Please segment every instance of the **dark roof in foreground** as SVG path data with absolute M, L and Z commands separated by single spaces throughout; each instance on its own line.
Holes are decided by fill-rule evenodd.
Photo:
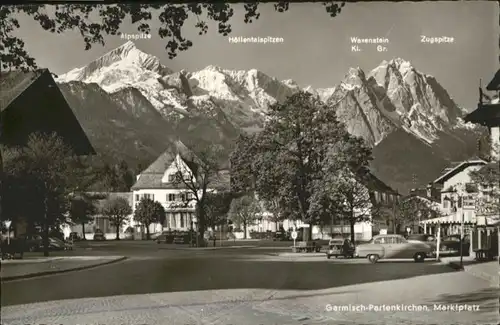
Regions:
M 80 156 L 92 155 L 96 152 L 81 125 L 59 88 L 48 68 L 32 72 L 12 71 L 0 73 L 0 111 L 3 120 L 2 143 L 7 146 L 25 146 L 31 135 L 37 132 L 45 134 L 57 133 L 67 145 L 73 149 L 74 153 Z
M 0 111 L 2 111 L 7 107 L 35 81 L 46 69 L 39 70 L 30 72 L 14 71 L 4 72 L 0 72 Z
M 478 105 L 477 109 L 468 114 L 464 117 L 464 121 L 477 124 L 491 126 L 500 125 L 500 103 L 490 103 L 486 104 Z
M 500 90 L 500 70 L 498 70 L 495 74 L 493 78 L 487 86 L 486 89 L 490 91 Z

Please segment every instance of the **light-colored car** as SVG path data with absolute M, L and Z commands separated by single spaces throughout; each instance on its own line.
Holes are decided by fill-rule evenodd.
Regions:
M 422 242 L 410 242 L 400 235 L 379 235 L 374 237 L 370 243 L 360 245 L 356 247 L 355 256 L 358 257 L 368 258 L 371 263 L 375 263 L 380 259 L 413 259 L 417 262 L 423 262 L 426 257 L 432 256 L 433 250 L 431 246 Z

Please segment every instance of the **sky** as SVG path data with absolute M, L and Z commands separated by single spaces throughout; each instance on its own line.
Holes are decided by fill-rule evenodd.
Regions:
M 168 40 L 160 38 L 154 28 L 159 26 L 159 20 L 152 21 L 153 38 L 135 41 L 138 48 L 147 53 L 157 56 L 163 64 L 175 71 L 183 69 L 194 72 L 212 64 L 225 69 L 245 70 L 256 69 L 281 80 L 292 79 L 304 87 L 325 88 L 337 86 L 351 67 L 360 67 L 367 73 L 383 61 L 399 57 L 411 62 L 417 70 L 434 76 L 449 93 L 458 105 L 471 110 L 477 106 L 479 82 L 481 78 L 484 86 L 491 80 L 498 67 L 499 10 L 496 2 L 474 1 L 470 2 L 427 2 L 419 3 L 403 2 L 347 3 L 339 16 L 331 18 L 321 3 L 291 3 L 289 11 L 282 13 L 275 12 L 272 4 L 266 3 L 259 6 L 260 18 L 249 25 L 243 22 L 244 12 L 242 5 L 232 4 L 235 13 L 231 21 L 232 29 L 231 37 L 279 37 L 283 39 L 283 43 L 265 44 L 233 44 L 228 41 L 228 37 L 218 34 L 216 25 L 210 22 L 208 34 L 199 36 L 195 27 L 196 17 L 190 17 L 184 26 L 183 34 L 195 44 L 186 52 L 179 52 L 177 58 L 170 60 L 164 48 Z M 42 30 L 32 18 L 19 16 L 21 27 L 15 34 L 24 40 L 28 53 L 35 58 L 39 66 L 46 68 L 57 74 L 62 74 L 74 68 L 83 66 L 126 41 L 117 36 L 105 36 L 105 47 L 97 44 L 85 52 L 82 37 L 75 31 L 59 35 Z M 352 52 L 351 37 L 369 38 L 385 37 L 389 39 L 386 52 L 378 52 L 375 45 L 361 45 L 359 52 Z M 421 35 L 429 37 L 453 37 L 454 43 L 430 44 L 421 42 Z M 138 33 L 128 18 L 119 31 L 130 34 Z

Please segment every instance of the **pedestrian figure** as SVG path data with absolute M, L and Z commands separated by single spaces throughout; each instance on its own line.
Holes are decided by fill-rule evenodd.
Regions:
M 349 255 L 350 247 L 350 243 L 348 239 L 345 239 L 344 241 L 342 251 L 343 249 L 342 255 L 343 253 L 344 257 L 348 257 L 350 254 Z

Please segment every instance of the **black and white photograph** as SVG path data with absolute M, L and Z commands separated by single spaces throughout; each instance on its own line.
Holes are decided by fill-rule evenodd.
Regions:
M 97 3 L 99 2 L 0 4 L 0 138 L 1 324 L 218 325 L 409 324 L 500 324 L 500 5 L 493 1 L 337 2 Z

